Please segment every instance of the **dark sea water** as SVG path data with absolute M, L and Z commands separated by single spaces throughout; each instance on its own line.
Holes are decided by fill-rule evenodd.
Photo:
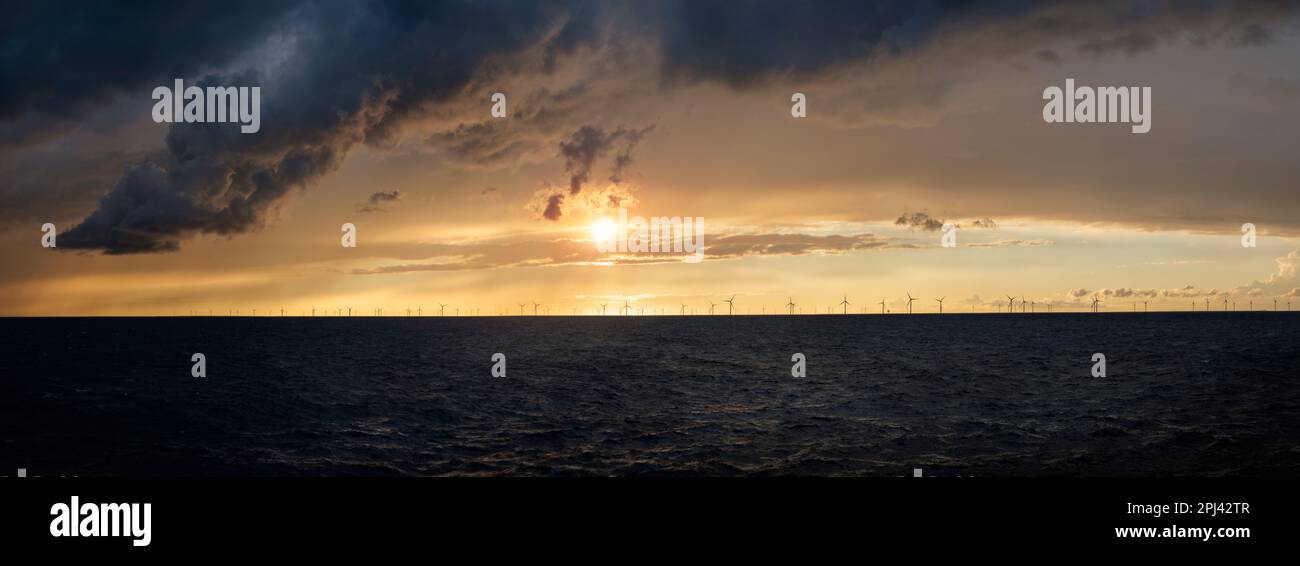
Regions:
M 102 318 L 0 319 L 0 474 L 103 476 L 314 475 L 909 475 L 919 466 L 928 476 L 1139 476 L 1300 475 L 1300 313 L 1097 314 L 850 316 L 395 318 Z M 494 352 L 507 354 L 508 378 L 489 375 Z M 191 378 L 191 353 L 207 356 L 207 378 Z M 808 377 L 791 378 L 791 354 L 807 356 Z M 1094 352 L 1107 356 L 1107 378 L 1090 377 Z

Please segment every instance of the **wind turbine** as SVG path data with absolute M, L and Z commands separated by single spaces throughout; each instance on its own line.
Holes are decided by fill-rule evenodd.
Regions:
M 418 305 L 417 308 L 417 317 L 423 316 L 422 315 L 422 305 Z
M 1013 313 L 1014 304 L 1014 300 L 1017 298 L 1009 295 L 1007 295 L 1008 301 L 1008 313 Z
M 885 314 L 886 310 L 886 302 L 884 297 L 882 297 L 882 299 L 880 303 L 879 303 L 881 307 L 881 315 Z
M 934 299 L 938 302 L 939 308 L 939 314 L 943 314 L 943 301 L 944 301 L 946 297 L 945 297 Z
M 789 310 L 789 314 L 792 315 L 794 314 L 794 310 L 795 304 L 792 299 L 792 297 L 790 297 L 787 306 Z
M 608 303 L 605 303 L 600 305 L 601 310 L 601 314 L 603 317 L 606 313 L 606 308 Z
M 734 302 L 735 295 L 734 295 L 729 299 L 728 299 L 723 302 L 727 302 L 729 306 L 729 310 L 728 314 L 731 315 L 733 314 Z
M 847 296 L 845 293 L 843 300 L 839 304 L 843 306 L 843 314 L 847 314 L 847 308 L 850 304 L 852 304 L 847 301 Z
M 710 316 L 714 315 L 715 307 L 716 307 L 716 303 L 709 302 L 709 314 Z
M 624 312 L 624 316 L 627 316 L 630 312 L 630 306 L 629 301 L 625 299 L 625 305 L 621 308 Z
M 908 310 L 908 314 L 912 314 L 912 304 L 915 299 L 910 294 L 910 292 L 907 292 L 908 301 L 907 306 Z
M 679 316 L 684 315 L 686 310 L 687 305 L 683 303 L 680 306 Z
M 1229 297 L 1225 294 L 1224 301 L 1224 311 L 1226 312 L 1228 311 Z
M 538 308 L 540 305 L 540 303 L 533 302 L 534 312 L 534 316 L 537 316 L 538 312 Z
M 444 316 L 445 312 L 445 308 L 446 304 L 439 304 L 440 308 L 439 309 L 439 317 Z

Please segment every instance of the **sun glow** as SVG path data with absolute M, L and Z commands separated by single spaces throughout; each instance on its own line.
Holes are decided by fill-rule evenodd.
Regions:
M 591 236 L 593 241 L 612 241 L 615 236 L 617 226 L 613 220 L 606 218 L 601 218 L 591 225 Z

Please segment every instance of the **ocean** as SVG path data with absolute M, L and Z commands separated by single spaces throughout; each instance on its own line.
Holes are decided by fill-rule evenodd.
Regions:
M 71 476 L 395 476 L 446 475 L 631 476 L 911 476 L 918 467 L 928 476 L 1300 476 L 1300 313 L 1181 313 L 584 317 L 350 317 L 0 318 L 0 475 Z M 791 377 L 792 354 L 805 354 L 807 377 Z M 205 355 L 207 377 L 191 377 L 192 354 Z M 491 375 L 494 353 L 506 355 L 506 378 Z M 1095 352 L 1106 357 L 1106 377 L 1092 377 Z

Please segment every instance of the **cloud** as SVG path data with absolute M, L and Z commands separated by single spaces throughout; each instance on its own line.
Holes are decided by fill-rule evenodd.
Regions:
M 1227 297 L 1249 298 L 1256 297 L 1266 298 L 1270 297 L 1293 298 L 1297 296 L 1296 278 L 1300 265 L 1300 250 L 1295 250 L 1284 256 L 1276 258 L 1277 270 L 1263 281 L 1258 280 L 1226 290 L 1211 288 L 1199 288 L 1190 284 L 1179 288 L 1163 289 L 1139 288 L 1104 288 L 1093 290 L 1083 288 L 1071 289 L 1066 294 L 1067 298 L 1074 299 L 1094 296 L 1119 299 L 1173 299 L 1182 300 Z
M 216 4 L 185 6 L 170 4 L 148 5 L 114 5 L 105 3 L 49 1 L 6 5 L 0 29 L 0 144 L 32 141 L 76 125 L 87 114 L 123 92 L 143 93 L 178 76 L 193 76 L 208 68 L 221 67 L 265 41 L 297 7 L 296 2 L 262 2 L 255 0 L 234 0 Z M 38 116 L 31 127 L 15 127 L 15 118 Z
M 1125 298 L 1156 298 L 1159 294 L 1159 290 L 1151 289 L 1118 288 L 1116 289 L 1102 289 L 1097 293 L 1102 297 Z
M 869 233 L 846 235 L 813 235 L 797 234 L 739 234 L 722 236 L 705 240 L 705 257 L 710 259 L 732 258 L 755 255 L 800 255 L 813 254 L 836 255 L 853 251 L 880 249 L 891 246 L 889 240 Z
M 895 225 L 904 226 L 910 228 L 918 228 L 927 231 L 937 231 L 941 229 L 944 223 L 942 220 L 933 218 L 924 212 L 918 212 L 909 214 L 905 212 L 895 220 Z
M 631 153 L 642 137 L 653 130 L 653 126 L 640 129 L 629 129 L 621 128 L 608 132 L 597 126 L 585 125 L 576 130 L 564 141 L 559 143 L 559 154 L 564 158 L 566 171 L 570 176 L 568 187 L 568 196 L 578 195 L 589 181 L 591 171 L 598 159 L 612 151 L 616 153 L 609 180 L 616 185 L 622 182 L 624 172 L 633 162 Z M 545 196 L 546 203 L 542 213 L 542 218 L 555 221 L 565 215 L 565 194 L 561 192 L 551 192 Z M 615 196 L 606 202 L 616 207 L 622 202 L 621 198 Z
M 1276 258 L 1277 270 L 1264 281 L 1257 280 L 1234 288 L 1230 293 L 1237 296 L 1291 296 L 1295 289 L 1298 268 L 1300 270 L 1300 250 L 1295 250 L 1284 256 Z
M 1272 32 L 1266 27 L 1259 23 L 1251 23 L 1240 27 L 1233 31 L 1226 41 L 1228 46 L 1233 47 L 1259 47 L 1271 44 L 1274 40 Z
M 563 4 L 544 2 L 524 4 L 470 3 L 423 4 L 403 7 L 385 4 L 305 3 L 271 26 L 287 36 L 275 55 L 282 59 L 273 73 L 251 68 L 235 72 L 214 72 L 197 81 L 201 85 L 262 85 L 262 132 L 251 135 L 240 134 L 231 124 L 173 124 L 168 131 L 165 150 L 131 166 L 95 210 L 80 223 L 61 235 L 59 249 L 92 249 L 114 254 L 175 251 L 182 240 L 200 234 L 232 235 L 256 229 L 272 218 L 294 190 L 302 189 L 338 167 L 351 148 L 360 142 L 380 146 L 391 143 L 405 122 L 463 91 L 483 62 L 494 56 L 544 47 L 569 25 L 583 25 L 580 19 L 564 18 Z M 159 51 L 182 54 L 188 51 L 161 47 Z M 184 21 L 178 13 L 162 15 Z M 262 21 L 260 13 L 247 19 Z
M 925 212 L 920 212 L 910 213 L 904 212 L 895 220 L 894 225 L 920 229 L 926 231 L 939 231 L 947 221 L 933 217 Z M 974 228 L 995 229 L 999 226 L 992 218 L 985 217 L 985 218 L 973 220 L 969 225 Z M 960 229 L 961 224 L 954 223 Z M 977 247 L 988 247 L 986 246 L 974 246 Z
M 849 73 L 872 77 L 891 59 L 960 44 L 964 58 L 1024 56 L 1069 44 L 1095 56 L 1132 55 L 1148 50 L 1155 38 L 1193 33 L 1228 46 L 1264 45 L 1295 11 L 1288 3 L 1206 4 L 1133 10 L 1125 2 L 996 2 L 977 5 L 903 1 L 875 3 L 836 1 L 811 7 L 797 2 L 755 1 L 739 11 L 731 1 L 699 0 L 640 3 L 545 0 L 537 2 L 467 2 L 402 4 L 333 2 L 237 2 L 198 9 L 181 5 L 106 7 L 42 3 L 12 8 L 6 15 L 0 45 L 0 140 L 21 145 L 67 132 L 82 115 L 115 100 L 133 100 L 178 76 L 204 84 L 243 84 L 263 86 L 262 133 L 242 136 L 227 125 L 176 124 L 169 127 L 161 150 L 125 163 L 121 175 L 90 187 L 110 189 L 82 222 L 60 236 L 60 249 L 98 250 L 112 254 L 174 251 L 187 239 L 204 233 L 231 236 L 254 230 L 273 220 L 292 195 L 337 169 L 356 144 L 391 148 L 414 125 L 437 122 L 426 144 L 458 162 L 494 166 L 543 155 L 561 138 L 569 177 L 568 198 L 553 198 L 541 215 L 561 219 L 602 155 L 612 154 L 610 179 L 621 184 L 642 130 L 607 130 L 615 113 L 592 111 L 632 104 L 634 97 L 610 96 L 640 89 L 638 101 L 696 83 L 718 83 L 737 90 L 835 79 Z M 920 75 L 898 84 L 853 85 L 845 95 L 861 111 L 864 91 L 872 108 L 888 108 L 903 123 L 922 121 L 908 113 L 942 102 L 954 80 Z M 466 99 L 519 77 L 550 83 L 521 87 L 522 101 L 511 91 L 512 120 L 460 121 L 471 110 L 484 115 L 483 98 Z M 581 60 L 586 70 L 571 84 L 560 84 L 566 60 Z M 892 123 L 889 118 L 868 113 L 845 121 L 860 124 Z M 574 117 L 585 117 L 586 136 L 560 138 L 575 127 Z
M 1175 289 L 1165 289 L 1160 292 L 1160 296 L 1167 298 L 1180 298 L 1184 299 L 1189 298 L 1208 297 L 1222 294 L 1216 289 L 1200 289 L 1191 285 L 1187 285 L 1183 287 Z
M 1119 35 L 1106 38 L 1089 40 L 1079 46 L 1079 52 L 1087 56 L 1098 57 L 1121 53 L 1127 56 L 1132 57 L 1155 48 L 1157 43 L 1155 37 L 1150 34 L 1139 31 L 1132 31 Z
M 1054 65 L 1058 65 L 1062 62 L 1062 58 L 1055 50 L 1049 49 L 1043 49 L 1035 52 L 1035 57 L 1041 61 Z
M 685 262 L 692 254 L 623 254 L 598 252 L 593 241 L 574 237 L 549 238 L 511 237 L 453 244 L 424 244 L 406 255 L 415 254 L 426 261 L 421 261 L 354 269 L 353 274 L 366 275 L 430 271 L 456 271 L 490 269 L 494 268 L 600 264 L 611 265 L 643 265 Z M 813 235 L 797 233 L 749 233 L 724 235 L 705 239 L 705 261 L 733 259 L 750 256 L 834 255 L 894 247 L 909 247 L 872 234 L 834 235 Z
M 588 186 L 586 190 L 576 194 L 568 193 L 565 189 L 546 183 L 536 190 L 524 208 L 545 219 L 555 221 L 565 216 L 576 217 L 591 217 L 611 214 L 621 207 L 633 208 L 637 202 L 632 186 L 622 184 L 604 184 L 597 187 Z
M 616 146 L 620 146 L 610 178 L 611 182 L 618 183 L 623 170 L 631 163 L 630 153 L 642 136 L 654 128 L 650 127 L 639 130 L 618 129 L 608 133 L 599 127 L 584 125 L 572 133 L 568 139 L 559 144 L 559 151 L 565 162 L 565 170 L 570 174 L 569 189 L 570 194 L 577 194 L 588 181 L 591 170 L 597 159 L 603 156 Z
M 999 240 L 991 242 L 981 242 L 960 244 L 962 247 L 977 248 L 1018 247 L 1026 247 L 1049 246 L 1055 245 L 1055 241 L 1043 239 L 1011 239 L 1009 240 Z
M 387 192 L 378 192 L 372 193 L 364 204 L 358 205 L 357 210 L 363 213 L 385 211 L 382 207 L 383 203 L 396 202 L 402 198 L 399 189 Z
M 550 195 L 546 199 L 546 205 L 542 214 L 543 218 L 554 221 L 559 220 L 563 213 L 562 207 L 565 194 L 561 193 L 555 193 Z

